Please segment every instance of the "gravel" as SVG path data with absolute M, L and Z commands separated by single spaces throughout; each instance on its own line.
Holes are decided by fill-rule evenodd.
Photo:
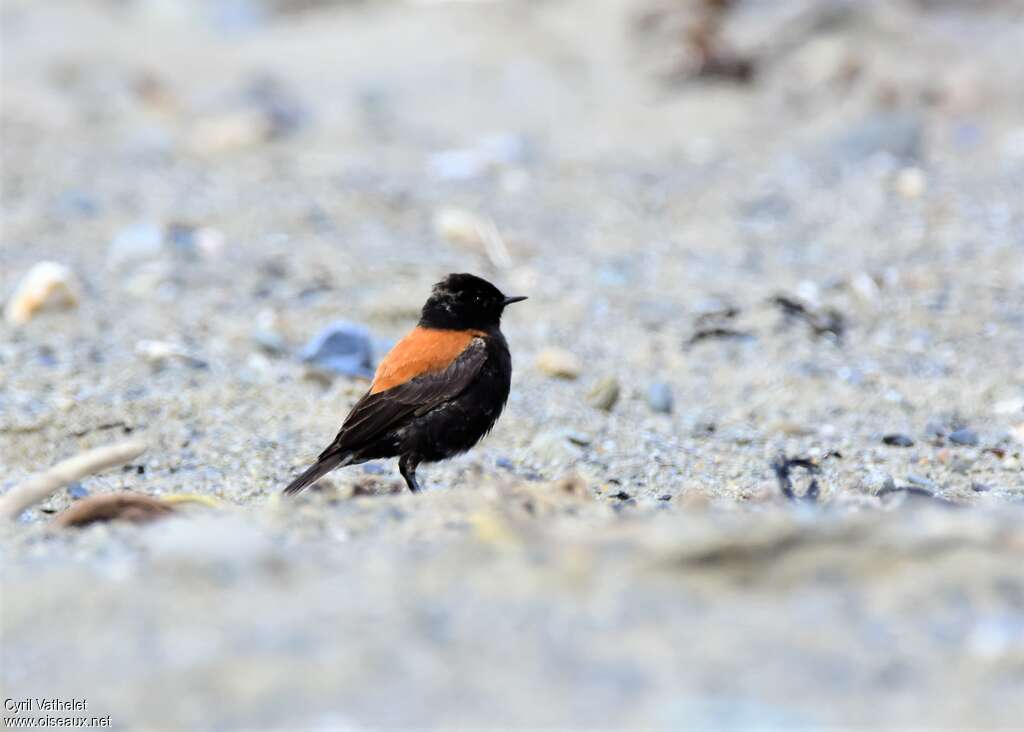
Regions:
M 493 728 L 1010 727 L 1017 724 L 1024 655 L 1022 557 L 1024 342 L 1023 67 L 1013 64 L 1024 26 L 1006 5 L 870 2 L 766 61 L 752 83 L 707 82 L 666 88 L 645 63 L 661 50 L 635 28 L 643 3 L 230 3 L 242 14 L 226 19 L 200 2 L 55 4 L 15 0 L 3 8 L 3 242 L 0 246 L 0 297 L 7 301 L 38 262 L 54 262 L 76 276 L 76 307 L 35 309 L 24 324 L 0 324 L 0 492 L 71 455 L 132 435 L 149 446 L 132 464 L 81 479 L 88 497 L 129 490 L 160 498 L 193 493 L 216 504 L 176 503 L 173 517 L 146 525 L 111 523 L 58 531 L 48 524 L 76 498 L 60 489 L 0 533 L 2 601 L 0 683 L 10 696 L 76 696 L 123 728 Z M 286 500 L 278 492 L 334 435 L 381 353 L 411 327 L 432 283 L 450 271 L 473 271 L 530 300 L 509 311 L 503 325 L 515 363 L 511 401 L 492 433 L 467 456 L 421 468 L 422 495 L 408 495 L 392 461 L 333 473 L 320 489 Z M 359 366 L 336 373 L 303 361 L 295 349 L 341 320 L 359 329 Z M 755 47 L 775 28 L 806 28 L 778 3 L 743 3 L 728 19 L 728 34 Z M 772 468 L 779 455 L 805 460 L 786 501 Z M 441 211 L 472 212 L 474 238 L 435 228 Z M 879 439 L 894 429 L 913 443 L 897 450 Z M 746 338 L 689 337 L 710 328 L 755 336 Z

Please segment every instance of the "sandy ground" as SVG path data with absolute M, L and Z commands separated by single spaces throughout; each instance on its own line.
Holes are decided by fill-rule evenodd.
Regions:
M 666 24 L 642 31 L 647 2 L 306 3 L 35 2 L 3 3 L 1 299 L 38 260 L 64 263 L 79 281 L 79 305 L 0 329 L 0 492 L 63 458 L 131 435 L 149 444 L 142 458 L 58 492 L 0 531 L 3 696 L 77 697 L 124 729 L 605 728 L 1014 728 L 1024 712 L 1024 89 L 1024 11 L 1014 2 L 743 3 L 726 24 L 727 42 L 760 60 L 754 82 L 663 82 L 678 49 Z M 492 434 L 469 455 L 421 470 L 426 493 L 407 496 L 391 462 L 340 471 L 310 494 L 282 501 L 277 491 L 326 444 L 367 382 L 318 372 L 297 357 L 304 343 L 339 318 L 369 327 L 378 356 L 412 325 L 431 283 L 450 271 L 473 271 L 530 300 L 505 315 L 515 367 L 510 405 Z M 153 525 L 107 524 L 56 532 L 47 523 L 79 497 L 129 489 L 156 496 L 192 493 L 217 500 Z M 508 250 L 507 260 L 437 228 L 438 212 L 455 207 L 494 223 Z M 819 474 L 794 473 L 798 501 L 783 497 L 771 464 L 780 455 L 813 459 Z M 564 348 L 579 362 L 572 379 L 546 374 L 543 353 Z M 609 411 L 596 406 L 592 391 L 614 380 L 620 395 Z M 776 296 L 804 303 L 815 323 L 785 313 Z M 672 412 L 657 411 L 651 388 L 672 393 Z M 891 433 L 908 437 L 909 448 L 883 443 Z M 817 329 L 834 310 L 843 327 Z

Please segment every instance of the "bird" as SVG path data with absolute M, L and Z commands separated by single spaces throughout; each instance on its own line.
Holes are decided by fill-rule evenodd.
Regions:
M 411 493 L 422 490 L 415 473 L 419 464 L 442 461 L 469 450 L 491 430 L 504 408 L 510 393 L 512 365 L 508 344 L 499 327 L 506 306 L 528 299 L 524 296 L 507 296 L 487 280 L 469 273 L 451 273 L 433 286 L 417 325 L 390 350 L 378 366 L 369 389 L 352 408 L 334 439 L 313 464 L 286 486 L 284 494 L 296 494 L 334 469 L 378 459 L 399 457 L 399 470 Z

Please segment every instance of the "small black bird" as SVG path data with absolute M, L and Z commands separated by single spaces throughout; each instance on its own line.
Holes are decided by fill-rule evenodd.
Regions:
M 500 330 L 500 318 L 505 307 L 527 297 L 506 297 L 492 284 L 472 274 L 451 274 L 435 285 L 423 308 L 418 325 L 390 350 L 378 367 L 368 392 L 355 404 L 332 443 L 313 464 L 283 490 L 288 494 L 296 493 L 336 468 L 382 458 L 399 457 L 399 469 L 411 492 L 420 491 L 415 469 L 422 462 L 437 462 L 469 450 L 494 426 L 510 393 L 511 359 L 506 340 Z

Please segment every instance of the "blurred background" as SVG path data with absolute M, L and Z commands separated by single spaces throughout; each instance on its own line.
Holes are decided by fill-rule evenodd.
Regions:
M 0 493 L 79 451 L 130 438 L 148 446 L 132 463 L 66 485 L 0 530 L 3 687 L 10 696 L 78 697 L 123 729 L 604 728 L 1013 727 L 1024 710 L 1024 471 L 1024 63 L 1024 5 L 1018 0 L 56 0 L 0 3 L 2 199 L 0 254 Z M 466 456 L 421 470 L 425 494 L 408 496 L 392 462 L 341 470 L 296 500 L 280 501 L 278 490 L 329 441 L 385 351 L 413 325 L 433 281 L 466 270 L 531 299 L 505 315 L 514 368 L 511 402 L 491 436 Z M 162 500 L 197 495 L 162 521 L 58 529 L 51 522 L 83 500 L 129 490 Z

